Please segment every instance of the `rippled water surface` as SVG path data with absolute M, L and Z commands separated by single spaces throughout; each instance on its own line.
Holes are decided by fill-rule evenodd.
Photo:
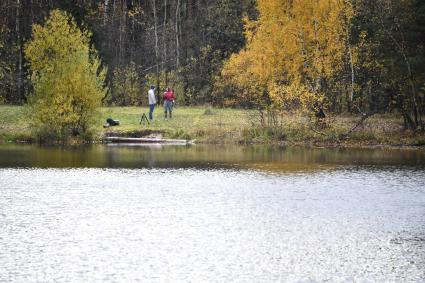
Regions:
M 397 282 L 425 282 L 425 186 L 424 153 L 420 151 L 386 150 L 345 150 L 195 147 L 129 147 L 99 146 L 87 148 L 41 148 L 30 146 L 0 146 L 0 282 L 294 282 L 388 281 Z

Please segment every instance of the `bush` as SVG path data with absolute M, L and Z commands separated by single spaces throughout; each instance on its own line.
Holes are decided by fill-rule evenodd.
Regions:
M 86 29 L 80 30 L 71 16 L 64 12 L 54 9 L 46 20 L 44 26 L 34 25 L 33 30 L 33 38 L 25 45 L 25 55 L 29 63 L 32 72 L 31 79 L 35 92 L 29 97 L 28 114 L 33 129 L 37 137 L 41 139 L 65 140 L 72 136 L 87 137 L 97 117 L 97 110 L 105 93 L 104 82 L 106 70 L 102 68 L 96 52 L 89 44 L 91 34 Z

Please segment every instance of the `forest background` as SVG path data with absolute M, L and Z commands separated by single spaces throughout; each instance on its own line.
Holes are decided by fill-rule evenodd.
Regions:
M 79 26 L 85 27 L 92 32 L 91 43 L 98 51 L 102 64 L 108 69 L 105 84 L 108 90 L 102 100 L 105 105 L 125 106 L 146 104 L 146 94 L 149 84 L 155 84 L 159 90 L 169 85 L 176 91 L 179 105 L 206 105 L 258 109 L 266 112 L 272 125 L 276 111 L 304 111 L 317 118 L 331 114 L 352 113 L 365 119 L 377 113 L 395 113 L 402 116 L 404 128 L 415 132 L 425 130 L 422 118 L 425 108 L 425 3 L 420 0 L 287 0 L 110 0 L 5 0 L 0 2 L 0 104 L 25 104 L 33 91 L 29 66 L 24 54 L 25 44 L 30 40 L 34 23 L 42 24 L 52 9 L 61 9 L 72 15 Z

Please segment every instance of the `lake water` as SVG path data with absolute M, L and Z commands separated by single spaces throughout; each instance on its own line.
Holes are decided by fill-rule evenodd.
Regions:
M 103 145 L 69 148 L 26 145 L 0 145 L 0 282 L 324 282 L 425 282 L 425 150 L 361 149 L 325 149 L 203 146 L 133 146 Z

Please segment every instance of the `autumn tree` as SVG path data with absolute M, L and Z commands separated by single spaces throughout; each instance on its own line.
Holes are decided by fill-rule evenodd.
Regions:
M 270 1 L 258 0 L 259 19 L 254 21 L 247 20 L 245 26 L 245 33 L 248 44 L 245 49 L 239 53 L 232 56 L 223 69 L 222 78 L 230 77 L 231 83 L 230 87 L 235 87 L 244 91 L 242 95 L 264 103 L 286 108 L 299 108 L 314 110 L 324 105 L 326 93 L 339 87 L 335 78 L 342 69 L 346 58 L 347 26 L 352 14 L 352 8 L 349 2 L 339 0 L 297 1 Z
M 63 140 L 71 136 L 83 136 L 90 133 L 90 128 L 93 124 L 96 117 L 96 111 L 105 92 L 103 85 L 105 76 L 105 70 L 101 68 L 101 64 L 94 49 L 90 47 L 90 32 L 85 29 L 79 29 L 73 18 L 65 12 L 53 9 L 43 26 L 39 25 L 33 25 L 33 38 L 25 45 L 25 55 L 30 65 L 31 71 L 31 79 L 34 89 L 34 93 L 29 99 L 29 118 L 38 137 Z

